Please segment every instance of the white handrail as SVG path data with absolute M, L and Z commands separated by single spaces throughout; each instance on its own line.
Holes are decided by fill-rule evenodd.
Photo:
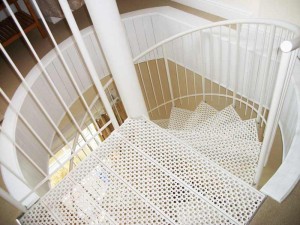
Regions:
M 298 26 L 282 21 L 278 20 L 266 19 L 241 19 L 237 20 L 230 20 L 218 22 L 216 22 L 212 24 L 206 25 L 188 30 L 175 35 L 160 42 L 152 46 L 152 47 L 141 53 L 132 60 L 136 62 L 141 58 L 158 47 L 159 47 L 171 41 L 190 33 L 193 33 L 202 30 L 215 27 L 222 26 L 240 24 L 263 24 L 279 26 L 279 27 L 287 29 L 291 31 L 296 34 L 297 37 L 300 33 L 300 29 Z M 291 45 L 295 45 L 299 42 L 295 41 L 295 43 Z
M 256 112 L 257 121 L 266 125 L 263 142 L 258 164 L 257 172 L 254 179 L 254 184 L 257 184 L 260 178 L 264 164 L 267 160 L 277 127 L 281 110 L 286 92 L 286 88 L 290 80 L 291 52 L 299 47 L 300 43 L 300 30 L 297 26 L 280 21 L 264 19 L 243 19 L 239 20 L 223 21 L 191 29 L 168 38 L 156 44 L 134 58 L 133 60 L 139 67 L 141 63 L 148 63 L 147 56 L 159 48 L 163 48 L 165 53 L 169 44 L 173 46 L 180 37 L 182 42 L 186 36 L 200 32 L 200 42 L 201 48 L 200 55 L 209 59 L 210 67 L 204 68 L 208 66 L 204 63 L 203 67 L 206 71 L 200 76 L 210 79 L 210 92 L 204 91 L 205 85 L 202 81 L 203 94 L 197 94 L 191 95 L 189 92 L 186 79 L 186 94 L 182 94 L 178 77 L 182 76 L 187 79 L 186 70 L 188 65 L 185 61 L 184 49 L 180 49 L 180 54 L 183 54 L 183 62 L 178 61 L 177 52 L 173 52 L 173 57 L 176 70 L 174 77 L 176 77 L 179 96 L 175 96 L 171 93 L 172 99 L 156 106 L 149 108 L 149 113 L 159 109 L 165 105 L 179 100 L 181 105 L 183 99 L 187 99 L 188 103 L 191 96 L 200 96 L 204 97 L 206 95 L 223 97 L 232 99 L 234 106 L 237 99 L 241 103 L 245 104 L 246 108 L 250 107 L 251 111 L 250 119 Z M 230 69 L 231 63 L 228 63 L 228 72 L 225 79 L 227 79 L 226 94 L 217 93 L 213 93 L 213 82 L 216 76 L 214 74 L 216 69 L 213 68 L 214 50 L 217 46 L 213 42 L 214 37 L 219 38 L 220 48 L 222 48 L 222 37 L 220 30 L 225 27 L 229 30 L 228 43 L 227 57 L 230 62 L 232 57 L 235 61 L 234 68 Z M 247 54 L 253 54 L 252 66 L 247 69 L 252 71 L 251 73 L 255 74 L 254 83 L 248 86 L 248 95 L 244 97 L 244 86 L 240 91 L 238 85 L 238 77 L 242 76 L 243 80 L 246 73 L 246 63 Z M 270 71 L 271 63 L 277 63 L 279 53 L 275 54 L 276 62 L 272 57 L 274 53 L 279 47 L 280 42 L 274 41 L 283 36 L 277 37 L 276 32 L 284 31 L 297 38 L 283 42 L 280 47 L 283 52 L 278 73 L 276 78 L 276 69 Z M 273 95 L 270 95 L 272 101 L 268 116 L 266 112 L 269 106 L 264 103 L 268 100 L 265 92 L 270 92 L 270 86 L 264 87 L 267 84 L 270 77 L 275 77 L 274 81 L 277 79 Z M 245 59 L 240 59 L 240 54 L 242 38 L 246 38 Z M 164 58 L 168 81 L 170 82 L 172 76 L 169 70 L 169 60 L 164 53 Z M 250 25 L 256 25 L 256 31 L 252 40 L 249 34 Z M 203 55 L 205 46 L 202 41 L 208 41 L 209 48 L 209 55 Z M 241 36 L 244 24 L 247 24 L 248 31 L 246 37 Z M 237 26 L 236 36 L 232 42 L 230 33 Z M 240 63 L 244 64 L 243 75 L 239 75 Z M 212 32 L 215 27 L 219 27 L 219 37 Z M 179 64 L 184 70 L 184 75 L 178 73 Z M 252 42 L 253 50 L 248 47 L 249 38 Z M 258 97 L 249 100 L 250 96 L 257 93 Z M 254 89 L 253 93 L 249 92 L 252 85 Z M 227 94 L 228 89 L 232 91 L 232 95 Z M 218 58 L 222 64 L 222 55 Z M 231 51 L 232 46 L 235 46 L 235 51 Z M 230 80 L 232 73 L 235 80 Z M 150 70 L 147 76 L 152 76 Z M 196 54 L 191 57 L 197 57 L 199 53 Z M 217 84 L 221 85 L 220 78 Z M 206 40 L 204 34 L 209 36 Z M 252 74 L 248 74 L 249 78 L 251 78 Z M 246 80 L 250 84 L 251 80 Z M 145 89 L 145 93 L 147 96 L 147 90 Z M 238 93 L 241 97 L 237 98 Z M 222 49 L 218 50 L 222 53 Z M 190 68 L 194 74 L 196 73 Z M 244 102 L 243 98 L 247 98 Z M 260 28 L 264 29 L 261 32 Z M 258 54 L 258 59 L 255 55 Z M 229 89 L 231 83 L 231 90 Z M 232 88 L 232 82 L 234 83 Z

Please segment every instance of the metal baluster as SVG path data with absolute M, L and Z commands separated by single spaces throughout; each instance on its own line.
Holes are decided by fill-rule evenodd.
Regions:
M 263 105 L 265 101 L 265 94 L 266 90 L 267 82 L 269 78 L 270 67 L 272 54 L 273 53 L 273 49 L 275 34 L 276 29 L 275 25 L 272 25 L 270 29 L 270 32 L 268 40 L 267 58 L 266 67 L 263 74 L 264 74 L 264 77 L 263 82 L 260 89 L 259 105 L 257 118 L 257 122 L 261 122 L 261 118 L 259 114 L 262 114 L 263 112 Z M 262 123 L 261 124 L 262 126 Z
M 230 84 L 231 68 L 230 70 L 231 64 L 231 24 L 229 24 L 228 29 L 228 57 L 227 55 L 228 60 L 227 77 L 227 83 L 226 81 L 227 85 L 226 90 L 225 96 L 226 94 L 226 105 L 228 101 L 228 89 L 230 88 Z
M 240 35 L 242 27 L 242 25 L 241 24 L 237 24 L 237 30 L 236 47 L 236 61 L 234 75 L 235 83 L 233 89 L 233 106 L 236 107 L 236 103 L 237 97 L 236 97 L 238 90 L 238 84 L 239 78 L 238 74 L 240 58 Z
M 168 81 L 169 91 L 170 89 L 170 95 L 172 102 L 172 104 L 173 108 L 175 104 L 174 101 L 174 97 L 172 85 L 171 79 L 170 72 L 169 64 L 167 56 L 166 44 L 162 46 L 163 54 L 164 62 L 166 70 L 167 77 Z
M 250 94 L 251 86 L 252 81 L 251 83 L 250 81 L 250 77 L 251 79 L 254 69 L 254 65 L 256 53 L 257 43 L 258 36 L 259 24 L 256 24 L 255 35 L 253 46 L 253 56 L 251 62 L 250 71 L 248 77 L 249 75 L 249 79 L 247 91 L 247 99 L 246 104 L 245 115 L 247 115 L 249 101 L 251 93 Z M 253 100 L 254 102 L 254 97 Z
M 157 95 L 155 90 L 154 87 L 152 76 L 151 70 L 149 64 L 150 59 L 151 57 L 150 53 L 147 54 L 149 58 L 146 61 L 147 68 L 150 79 L 152 91 L 153 91 L 155 103 L 157 108 L 159 106 L 157 98 Z M 146 40 L 147 48 L 149 48 L 148 38 L 147 37 L 144 25 L 144 22 L 142 21 L 145 40 Z M 161 116 L 160 107 L 158 108 L 158 112 L 159 116 Z M 154 53 L 153 54 L 154 56 Z
M 242 100 L 242 94 L 246 93 L 245 92 L 244 87 L 246 85 L 244 85 L 246 73 L 246 69 L 248 50 L 249 36 L 250 28 L 250 24 L 247 24 L 247 32 L 246 39 L 247 37 L 245 49 L 244 62 L 244 73 L 242 75 L 242 82 L 241 80 L 242 87 L 241 100 Z M 240 101 L 240 107 L 241 109 L 242 101 Z
M 214 56 L 213 58 L 214 52 L 213 37 L 212 28 L 210 28 L 209 31 L 209 45 L 210 49 L 209 53 L 210 59 L 210 93 L 211 91 L 210 97 L 211 102 L 212 100 L 213 89 L 214 73 Z
M 222 70 L 222 26 L 219 26 L 219 50 L 220 48 L 219 57 L 219 74 L 218 78 L 219 82 L 218 89 L 219 94 L 218 99 L 218 105 L 220 104 L 220 100 L 221 88 Z
M 202 34 L 202 30 L 200 30 L 199 32 L 200 38 L 200 42 L 199 40 L 200 46 L 199 45 L 200 49 L 200 52 L 202 60 L 202 85 L 203 99 L 204 103 L 206 100 L 206 91 L 205 82 L 206 72 L 205 58 L 204 53 L 204 48 L 202 42 L 203 44 L 202 39 L 203 41 Z
M 262 65 L 261 67 L 262 62 L 260 61 L 262 61 L 262 57 L 264 53 L 266 37 L 267 26 L 265 24 L 265 28 L 263 34 L 264 34 L 263 37 L 262 49 L 260 54 L 259 57 L 259 62 L 258 69 L 255 80 L 254 92 L 252 93 L 256 93 L 256 89 L 258 85 L 258 83 L 257 85 L 258 79 L 261 69 Z M 253 110 L 255 106 L 255 95 L 254 97 L 254 101 L 253 99 L 252 107 L 250 117 L 251 119 L 254 111 Z
M 156 68 L 158 73 L 160 85 L 160 91 L 161 89 L 164 105 L 165 111 L 165 115 L 167 115 L 167 110 L 166 106 L 165 102 L 166 104 L 164 89 L 162 85 L 161 74 L 158 64 L 158 60 L 157 60 L 159 56 L 158 50 L 156 47 L 156 59 L 155 57 L 156 64 Z M 157 43 L 156 34 L 155 36 L 153 21 L 152 16 L 150 17 L 151 19 L 151 24 L 154 38 L 155 42 L 156 43 Z
M 147 90 L 145 84 L 142 71 L 141 70 L 140 65 L 137 61 L 138 70 L 141 78 L 142 83 L 145 93 L 146 98 L 150 113 L 150 116 L 153 116 L 151 109 L 152 109 L 151 106 L 149 99 Z M 132 23 L 134 30 L 135 36 L 137 41 L 139 53 L 141 52 L 141 50 L 138 37 L 137 34 L 135 24 L 133 20 L 132 19 Z
M 172 46 L 173 54 L 175 58 L 175 68 L 176 72 L 177 84 L 179 93 L 179 97 L 180 105 L 182 105 L 182 101 L 181 96 L 182 96 L 181 94 L 181 90 L 179 82 L 178 69 L 177 60 L 177 56 L 176 56 L 178 51 L 176 49 L 176 54 L 174 51 L 174 47 L 173 42 L 174 44 L 175 40 L 172 41 Z
M 185 50 L 183 41 L 184 37 L 181 37 L 181 44 L 182 48 L 183 62 L 184 74 L 185 78 L 186 90 L 187 95 L 186 93 L 187 97 L 189 93 L 188 82 L 187 75 L 187 71 L 185 61 L 185 56 L 184 52 Z M 188 105 L 190 105 L 190 101 L 188 96 Z

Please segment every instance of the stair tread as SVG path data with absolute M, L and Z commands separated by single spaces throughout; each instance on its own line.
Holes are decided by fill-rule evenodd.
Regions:
M 185 126 L 186 122 L 193 112 L 193 111 L 188 110 L 176 107 L 173 107 L 171 111 L 170 118 L 169 122 L 168 129 L 179 130 L 183 128 Z
M 150 121 L 143 119 L 128 119 L 115 131 L 95 150 L 72 170 L 60 183 L 46 194 L 31 208 L 21 218 L 22 224 L 31 224 L 36 221 L 44 221 L 46 217 L 51 224 L 76 224 L 80 221 L 89 224 L 101 220 L 101 224 L 118 224 L 125 221 L 134 224 L 193 224 L 198 221 L 208 224 L 233 224 L 240 225 L 248 223 L 265 199 L 265 195 L 247 184 L 240 179 L 228 172 L 193 148 L 187 145 Z
M 194 128 L 196 126 L 205 121 L 209 118 L 216 114 L 219 111 L 217 110 L 208 104 L 204 102 L 201 102 L 193 112 L 190 116 L 186 122 L 186 124 L 183 129 L 185 130 L 189 130 Z
M 161 166 L 170 173 L 186 184 L 213 203 L 218 208 L 225 209 L 228 214 L 233 218 L 239 221 L 238 224 L 247 224 L 255 211 L 249 212 L 254 207 L 253 205 L 263 201 L 257 199 L 255 203 L 248 199 L 253 197 L 259 195 L 255 189 L 231 173 L 228 172 L 216 163 L 204 156 L 200 151 L 193 148 L 156 125 L 150 121 L 139 119 L 126 120 L 126 125 L 121 127 L 118 132 L 123 137 L 128 140 L 145 154 L 154 162 Z M 249 141 L 246 141 L 239 145 L 246 148 Z M 253 146 L 253 153 L 258 149 Z M 232 148 L 233 152 L 239 148 Z M 243 192 L 252 191 L 252 194 Z M 247 201 L 243 198 L 247 195 Z M 230 146 L 230 142 L 228 139 L 228 146 Z M 244 203 L 236 205 L 237 202 Z M 258 141 L 256 145 L 261 145 Z M 237 195 L 235 190 L 239 190 Z M 227 155 L 226 152 L 222 154 Z M 217 201 L 214 199 L 220 199 Z
M 169 132 L 177 137 L 181 139 L 183 139 L 189 142 L 197 142 L 209 140 L 212 137 L 218 136 L 218 137 L 243 139 L 246 140 L 259 141 L 257 133 L 257 125 L 255 119 L 250 119 L 252 120 L 244 120 L 231 123 L 220 126 L 213 127 L 207 128 L 206 126 L 201 129 L 196 130 L 185 130 L 187 131 L 181 130 L 183 131 L 175 130 L 170 130 Z
M 173 135 L 183 141 L 188 145 L 192 147 L 222 167 L 249 184 L 252 185 L 256 167 L 257 167 L 257 162 L 261 147 L 261 143 L 257 141 L 251 140 L 242 139 L 234 137 L 230 137 L 220 136 L 218 134 L 204 137 L 198 133 L 186 132 L 182 132 L 168 131 Z
M 239 121 L 241 121 L 241 119 L 233 107 L 231 105 L 220 111 L 197 126 L 196 126 L 192 129 L 195 131 L 199 130 L 201 131 L 204 127 L 207 129 L 211 128 L 212 127 L 220 126 Z

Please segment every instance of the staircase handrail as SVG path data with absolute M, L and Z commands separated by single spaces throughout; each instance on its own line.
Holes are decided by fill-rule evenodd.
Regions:
M 185 35 L 199 31 L 210 28 L 227 25 L 244 24 L 254 24 L 252 23 L 259 24 L 274 25 L 278 26 L 282 28 L 286 28 L 295 33 L 295 35 L 299 39 L 295 38 L 290 41 L 286 41 L 285 45 L 289 46 L 291 45 L 297 47 L 297 43 L 299 47 L 300 28 L 296 25 L 281 20 L 267 19 L 238 19 L 236 20 L 228 20 L 224 21 L 216 22 L 206 25 L 190 29 L 172 36 L 154 45 L 138 55 L 133 59 L 133 62 L 137 62 L 138 60 L 157 48 L 162 46 L 167 43 Z

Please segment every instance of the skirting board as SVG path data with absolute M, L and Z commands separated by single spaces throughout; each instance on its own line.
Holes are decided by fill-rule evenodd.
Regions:
M 198 9 L 202 11 L 203 11 L 228 19 L 235 19 L 248 18 L 252 17 L 253 13 L 253 12 L 233 7 L 229 5 L 214 1 L 215 0 L 172 0 L 172 1 Z

